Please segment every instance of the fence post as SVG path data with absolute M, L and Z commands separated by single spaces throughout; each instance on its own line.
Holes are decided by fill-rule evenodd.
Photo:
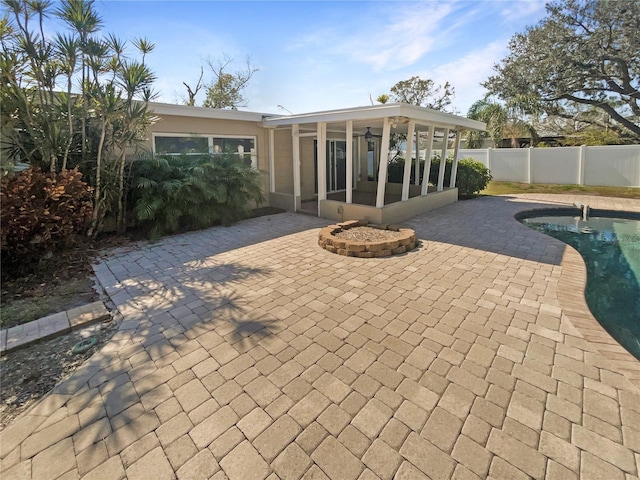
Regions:
M 532 162 L 533 148 L 535 147 L 530 147 L 528 148 L 527 157 L 527 183 L 530 184 L 532 183 Z
M 580 148 L 579 153 L 578 176 L 578 185 L 584 185 L 585 171 L 586 145 L 581 145 Z
M 492 149 L 493 148 L 489 147 L 487 149 L 487 164 L 486 166 L 488 170 L 491 170 L 491 153 Z

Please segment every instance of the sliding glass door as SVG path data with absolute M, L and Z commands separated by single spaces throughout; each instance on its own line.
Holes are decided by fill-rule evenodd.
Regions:
M 346 141 L 342 140 L 327 140 L 326 151 L 326 188 L 328 193 L 346 190 Z M 315 168 L 315 191 L 317 194 L 317 142 L 314 142 L 315 160 L 314 164 Z

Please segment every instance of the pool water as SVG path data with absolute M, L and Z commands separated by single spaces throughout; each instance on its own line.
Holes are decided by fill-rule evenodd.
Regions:
M 592 217 L 584 222 L 581 217 L 567 216 L 545 216 L 521 219 L 525 225 L 556 238 L 574 247 L 584 258 L 587 269 L 587 284 L 585 295 L 587 303 L 593 315 L 608 332 L 635 357 L 640 359 L 640 220 L 620 218 Z

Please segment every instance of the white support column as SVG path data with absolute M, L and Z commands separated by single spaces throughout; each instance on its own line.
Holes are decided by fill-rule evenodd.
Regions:
M 299 129 L 299 125 L 292 125 L 292 151 L 293 173 L 293 185 L 294 207 L 294 211 L 297 211 L 297 198 L 301 196 L 300 173 L 300 150 Z
M 415 130 L 415 122 L 410 121 L 408 125 L 408 130 L 406 144 L 405 162 L 404 169 L 402 192 L 401 200 L 406 202 L 409 198 L 409 192 L 410 180 L 413 145 L 413 137 Z M 420 164 L 417 161 L 416 164 Z
M 431 161 L 433 146 L 434 135 L 435 127 L 431 126 L 428 130 L 427 144 L 424 167 L 422 183 L 421 195 L 426 196 L 428 192 L 429 174 L 430 176 Z
M 353 121 L 349 119 L 346 123 L 346 203 L 351 205 L 352 201 L 353 179 Z
M 318 188 L 318 216 L 320 216 L 320 202 L 327 199 L 327 188 L 326 165 L 327 161 L 326 156 L 327 126 L 326 123 L 320 122 L 317 125 L 317 164 L 318 172 L 317 170 Z
M 379 164 L 378 180 L 377 189 L 376 208 L 382 208 L 384 205 L 384 200 L 387 177 L 389 149 L 390 133 L 390 124 L 389 120 L 386 116 L 383 120 L 383 126 Z
M 441 151 L 439 172 L 437 186 L 437 192 L 443 191 L 444 185 L 444 180 L 446 164 L 447 154 L 448 139 L 449 129 L 445 127 L 443 138 L 443 146 Z
M 449 187 L 454 189 L 457 176 L 459 146 L 461 137 L 461 130 L 456 131 L 455 143 L 454 147 L 453 160 L 451 174 Z
M 420 166 L 419 162 L 420 158 L 420 149 L 419 138 L 420 132 L 416 125 L 415 136 L 415 142 L 416 162 L 414 168 L 414 185 L 420 185 Z
M 273 128 L 269 130 L 269 163 L 270 185 L 270 192 L 275 193 L 276 186 L 275 163 L 275 131 Z

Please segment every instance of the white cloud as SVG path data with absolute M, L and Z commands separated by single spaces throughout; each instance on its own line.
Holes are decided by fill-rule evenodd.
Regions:
M 471 51 L 462 57 L 438 66 L 425 76 L 432 78 L 438 84 L 443 84 L 448 81 L 455 87 L 455 94 L 454 105 L 464 116 L 470 106 L 485 95 L 486 89 L 480 85 L 493 73 L 493 65 L 499 62 L 507 53 L 507 40 L 497 40 L 482 48 Z
M 528 17 L 536 19 L 542 16 L 545 11 L 546 0 L 520 0 L 515 2 L 509 2 L 509 8 L 502 9 L 500 13 L 503 18 L 506 22 L 510 22 L 514 21 L 521 22 L 523 18 L 527 18 Z
M 370 65 L 375 71 L 398 70 L 414 64 L 430 52 L 444 47 L 448 40 L 443 38 L 443 32 L 449 32 L 474 19 L 465 15 L 457 17 L 462 4 L 458 2 L 442 2 L 424 1 L 417 3 L 395 3 L 391 5 L 375 2 L 368 4 L 368 8 L 357 21 L 339 25 L 323 25 L 293 41 L 288 50 L 320 50 L 325 54 L 342 56 L 356 63 Z
M 389 13 L 388 21 L 383 21 L 376 25 L 368 32 L 356 32 L 354 36 L 343 43 L 340 50 L 355 61 L 359 61 L 371 65 L 376 71 L 387 70 L 397 70 L 414 64 L 426 54 L 436 48 L 438 38 L 445 22 L 455 9 L 452 3 L 427 2 L 425 3 L 404 5 Z M 385 18 L 385 12 L 380 12 L 381 16 Z

